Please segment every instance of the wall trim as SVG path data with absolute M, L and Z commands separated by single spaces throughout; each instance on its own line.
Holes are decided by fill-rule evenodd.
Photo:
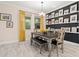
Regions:
M 77 43 L 72 42 L 64 40 L 65 44 L 67 43 L 73 45 L 78 46 L 79 48 L 79 44 Z
M 13 43 L 20 42 L 18 40 L 12 41 L 13 40 L 9 41 L 0 42 L 0 45 L 4 45 Z

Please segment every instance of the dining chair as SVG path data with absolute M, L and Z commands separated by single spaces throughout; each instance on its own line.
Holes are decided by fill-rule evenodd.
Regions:
M 53 40 L 52 43 L 54 46 L 55 47 L 56 47 L 57 52 L 57 56 L 59 56 L 58 51 L 58 46 L 61 45 L 61 49 L 63 54 L 63 46 L 64 40 L 65 32 L 63 28 L 62 28 L 58 31 L 57 35 L 58 33 L 58 37 L 55 39 L 57 40 Z

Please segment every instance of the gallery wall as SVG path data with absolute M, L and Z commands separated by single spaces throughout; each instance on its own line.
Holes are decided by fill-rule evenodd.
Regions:
M 19 14 L 19 10 L 28 11 L 38 13 L 36 11 L 26 8 L 15 5 L 7 4 L 0 4 L 0 13 L 4 13 L 11 14 L 12 15 L 12 19 L 11 20 L 13 23 L 13 28 L 7 28 L 6 25 L 6 21 L 1 21 L 0 19 L 0 44 L 12 43 L 13 42 L 18 42 L 19 38 L 19 16 L 18 16 Z M 27 14 L 27 13 L 26 12 L 26 14 Z

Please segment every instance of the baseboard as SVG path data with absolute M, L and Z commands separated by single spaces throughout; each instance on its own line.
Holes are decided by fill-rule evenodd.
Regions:
M 18 40 L 13 40 L 15 41 L 10 40 L 12 41 L 8 41 L 0 42 L 0 45 L 4 45 L 14 43 L 18 42 Z
M 64 40 L 65 43 L 68 44 L 66 43 L 77 46 L 79 47 L 79 44 L 77 43 L 72 42 Z

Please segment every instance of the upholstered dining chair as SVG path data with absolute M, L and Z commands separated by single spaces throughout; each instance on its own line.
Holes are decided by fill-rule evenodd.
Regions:
M 59 56 L 58 51 L 58 46 L 61 45 L 61 49 L 63 54 L 63 46 L 64 40 L 65 32 L 63 28 L 62 28 L 58 31 L 59 32 L 55 34 L 58 34 L 58 38 L 57 36 L 56 40 L 52 41 L 52 43 L 56 48 L 57 52 L 57 56 Z

